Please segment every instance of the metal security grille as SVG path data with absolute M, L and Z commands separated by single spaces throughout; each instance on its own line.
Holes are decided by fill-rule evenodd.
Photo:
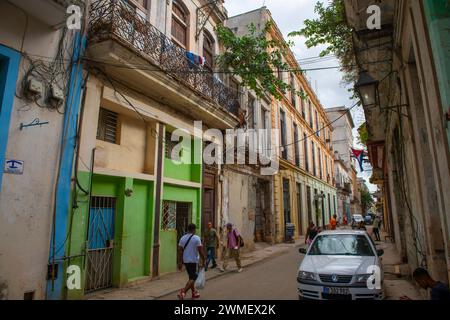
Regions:
M 114 243 L 114 229 L 116 205 L 116 199 L 108 197 L 92 197 L 89 220 L 88 237 L 87 263 L 86 282 L 86 292 L 89 292 L 110 287 L 112 286 L 113 257 Z
M 98 126 L 97 135 L 97 139 L 116 144 L 117 140 L 118 114 L 112 111 L 100 107 Z
M 176 202 L 168 201 L 164 201 L 163 204 L 163 208 L 162 229 L 165 230 L 175 230 L 176 228 L 176 218 L 177 204 Z

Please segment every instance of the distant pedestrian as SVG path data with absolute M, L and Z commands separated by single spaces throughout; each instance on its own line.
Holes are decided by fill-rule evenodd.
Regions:
M 337 226 L 337 216 L 338 215 L 334 214 L 330 221 L 330 226 L 331 230 L 336 230 Z
M 192 292 L 192 298 L 196 299 L 200 297 L 199 293 L 195 289 L 195 282 L 198 277 L 199 256 L 200 254 L 201 260 L 200 267 L 204 267 L 205 257 L 203 246 L 200 237 L 196 235 L 196 225 L 191 223 L 188 227 L 188 233 L 181 238 L 179 242 L 178 251 L 178 268 L 181 272 L 183 263 L 189 276 L 189 279 L 184 288 L 178 293 L 178 298 L 183 301 L 187 293 L 190 289 Z
M 344 214 L 343 221 L 344 226 L 345 226 L 349 223 L 348 222 L 347 218 Z
M 430 300 L 435 300 L 450 301 L 450 292 L 449 287 L 445 284 L 439 281 L 435 281 L 429 274 L 427 270 L 423 268 L 417 268 L 413 273 L 413 279 L 418 283 L 420 287 L 426 290 L 431 288 Z
M 217 267 L 217 264 L 215 258 L 217 248 L 218 250 L 219 244 L 219 237 L 217 231 L 213 227 L 212 222 L 207 223 L 207 230 L 205 231 L 204 238 L 207 254 L 205 269 L 207 272 L 210 262 L 212 262 L 212 267 L 213 269 Z
M 305 244 L 306 244 L 310 245 L 318 233 L 318 229 L 312 221 L 311 221 L 307 230 L 307 232 L 305 238 Z
M 364 221 L 361 221 L 358 226 L 358 229 L 361 230 L 367 230 L 365 226 L 365 225 Z
M 375 240 L 377 241 L 381 241 L 380 236 L 379 226 L 380 224 L 380 218 L 378 216 L 374 218 L 373 225 L 373 232 L 375 236 Z
M 231 223 L 228 223 L 226 227 L 227 242 L 226 249 L 225 253 L 223 257 L 223 265 L 220 269 L 221 272 L 223 272 L 227 269 L 228 263 L 228 258 L 234 258 L 238 269 L 238 272 L 242 272 L 243 270 L 240 258 L 240 249 L 243 245 L 243 241 L 241 236 L 237 230 L 233 226 Z

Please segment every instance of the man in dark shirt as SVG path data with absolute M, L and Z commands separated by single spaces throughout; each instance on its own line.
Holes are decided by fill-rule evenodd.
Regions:
M 427 270 L 423 268 L 417 268 L 413 273 L 414 280 L 418 283 L 421 288 L 426 289 L 431 288 L 431 297 L 430 295 L 431 300 L 439 300 L 450 301 L 450 291 L 448 286 L 443 283 L 439 281 L 435 281 L 429 274 Z
M 207 229 L 205 231 L 204 238 L 205 244 L 206 242 L 207 254 L 207 258 L 206 262 L 205 271 L 207 271 L 209 266 L 210 262 L 212 262 L 212 267 L 213 269 L 217 267 L 217 264 L 215 258 L 215 254 L 219 244 L 219 240 L 217 232 L 213 227 L 212 223 L 210 221 L 207 225 Z

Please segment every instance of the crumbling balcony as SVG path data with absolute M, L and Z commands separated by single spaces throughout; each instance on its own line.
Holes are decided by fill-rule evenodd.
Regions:
M 93 64 L 126 83 L 130 86 L 148 94 L 158 100 L 163 99 L 163 103 L 187 114 L 197 120 L 202 120 L 214 128 L 224 129 L 237 126 L 238 121 L 237 116 L 239 111 L 238 94 L 233 92 L 209 71 L 189 60 L 186 51 L 173 42 L 143 17 L 137 14 L 133 8 L 121 0 L 100 0 L 92 3 L 90 13 L 88 62 Z

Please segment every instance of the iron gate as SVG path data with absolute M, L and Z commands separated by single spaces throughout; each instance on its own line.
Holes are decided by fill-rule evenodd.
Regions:
M 88 233 L 87 267 L 86 274 L 86 287 L 85 291 L 88 292 L 111 287 L 112 283 L 113 256 L 114 244 L 114 229 L 116 205 L 116 199 L 108 197 L 92 197 L 91 200 Z

